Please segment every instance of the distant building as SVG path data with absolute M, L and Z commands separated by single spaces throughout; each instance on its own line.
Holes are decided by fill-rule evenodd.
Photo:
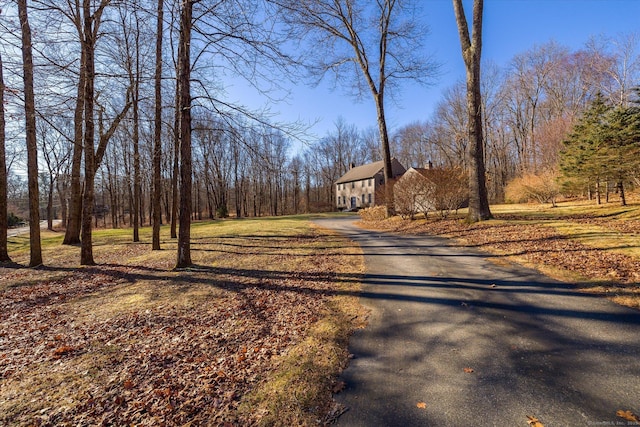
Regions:
M 394 186 L 394 197 L 395 209 L 400 215 L 413 218 L 415 214 L 422 213 L 426 215 L 428 211 L 439 211 L 443 217 L 452 211 L 456 211 L 460 208 L 468 205 L 468 175 L 460 168 L 449 168 L 435 167 L 430 163 L 424 168 L 409 168 L 402 177 L 397 180 Z
M 354 165 L 339 179 L 335 182 L 336 194 L 336 207 L 340 210 L 353 210 L 376 205 L 376 193 L 384 184 L 384 161 L 376 162 L 356 167 Z M 397 161 L 394 157 L 391 161 L 393 174 L 394 178 L 402 175 L 406 170 L 404 166 Z

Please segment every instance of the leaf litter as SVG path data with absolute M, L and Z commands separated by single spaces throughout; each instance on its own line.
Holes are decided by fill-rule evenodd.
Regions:
M 265 243 L 279 246 L 285 260 L 272 266 L 282 270 L 227 268 L 201 268 L 177 273 L 164 270 L 167 260 L 158 259 L 157 264 L 133 265 L 107 264 L 86 268 L 51 267 L 40 270 L 16 268 L 0 268 L 0 273 L 8 285 L 0 289 L 0 425 L 41 426 L 70 425 L 247 425 L 259 422 L 260 413 L 239 413 L 238 408 L 244 395 L 269 378 L 279 359 L 304 338 L 308 329 L 326 309 L 326 304 L 340 285 L 336 267 L 340 257 L 323 255 L 312 249 L 324 239 L 319 233 L 305 240 L 310 255 L 299 257 L 287 250 L 296 243 L 286 239 L 265 239 Z M 235 258 L 247 255 L 241 253 L 228 259 L 240 262 Z M 139 254 L 149 250 L 140 244 Z M 250 250 L 261 251 L 254 244 Z

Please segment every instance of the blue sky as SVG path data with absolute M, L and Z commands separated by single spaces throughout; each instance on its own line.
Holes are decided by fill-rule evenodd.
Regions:
M 552 40 L 573 49 L 579 49 L 593 36 L 603 35 L 612 36 L 634 32 L 640 33 L 640 0 L 485 0 L 483 35 L 483 61 L 491 61 L 501 67 L 506 66 L 515 55 Z M 431 31 L 426 40 L 427 48 L 442 66 L 441 75 L 430 88 L 408 84 L 397 98 L 399 102 L 387 102 L 386 108 L 389 125 L 392 130 L 412 122 L 430 117 L 444 90 L 463 78 L 465 73 L 460 48 L 456 24 L 451 0 L 423 0 L 424 14 Z M 326 86 L 311 88 L 302 85 L 293 87 L 289 101 L 271 105 L 272 112 L 279 114 L 273 120 L 294 120 L 319 121 L 310 129 L 312 133 L 320 137 L 335 128 L 335 120 L 340 117 L 362 129 L 376 125 L 375 109 L 371 98 L 368 94 L 359 102 L 348 97 L 339 89 L 332 91 Z M 263 105 L 266 101 L 258 97 L 247 103 L 253 106 Z M 471 0 L 464 0 L 466 11 L 470 18 L 472 4 Z M 243 101 L 247 101 L 245 92 Z

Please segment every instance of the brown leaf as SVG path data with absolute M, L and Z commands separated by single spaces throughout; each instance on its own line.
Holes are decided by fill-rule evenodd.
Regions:
M 473 373 L 474 371 L 475 370 L 469 367 L 466 367 L 462 370 L 466 373 Z
M 129 390 L 133 388 L 134 386 L 133 382 L 130 380 L 128 379 L 123 382 L 124 389 Z
M 55 358 L 59 358 L 72 352 L 76 350 L 72 347 L 68 346 L 62 346 L 53 351 L 53 355 Z
M 426 405 L 427 406 L 425 402 L 419 402 L 416 404 L 417 408 L 424 409 L 426 409 Z
M 617 416 L 626 420 L 638 423 L 640 423 L 640 417 L 629 410 L 625 411 L 619 409 L 616 413 Z
M 527 423 L 532 427 L 544 427 L 544 425 L 540 422 L 538 418 L 534 416 L 529 416 L 527 415 L 528 420 Z
M 339 381 L 333 386 L 332 391 L 334 394 L 338 393 L 346 388 L 346 383 L 343 381 Z

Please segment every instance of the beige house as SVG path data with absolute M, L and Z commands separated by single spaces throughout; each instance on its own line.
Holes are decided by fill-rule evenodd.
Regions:
M 384 183 L 384 165 L 383 161 L 376 162 L 356 167 L 352 166 L 342 177 L 335 182 L 336 194 L 336 206 L 338 210 L 353 210 L 376 205 L 376 192 Z M 405 167 L 400 164 L 396 158 L 391 159 L 394 178 L 402 175 L 406 171 Z
M 439 211 L 442 216 L 446 216 L 450 211 L 456 211 L 460 208 L 468 205 L 468 175 L 460 168 L 434 168 L 430 162 L 427 168 L 409 168 L 404 175 L 397 180 L 394 186 L 394 203 L 396 212 L 403 216 L 413 218 L 415 214 L 422 213 L 426 215 L 428 211 Z

